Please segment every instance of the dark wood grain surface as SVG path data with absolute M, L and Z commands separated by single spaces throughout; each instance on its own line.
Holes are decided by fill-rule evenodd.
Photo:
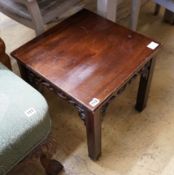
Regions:
M 82 11 L 73 16 L 51 29 L 47 32 L 14 51 L 11 55 L 23 64 L 27 65 L 27 67 L 41 76 L 86 107 L 92 111 L 96 110 L 98 106 L 102 104 L 105 100 L 123 84 L 139 69 L 147 63 L 157 49 L 158 47 L 153 50 L 146 47 L 153 40 L 140 34 L 131 31 L 94 14 L 86 10 L 82 10 Z M 100 103 L 93 108 L 89 103 L 94 98 L 100 99 Z

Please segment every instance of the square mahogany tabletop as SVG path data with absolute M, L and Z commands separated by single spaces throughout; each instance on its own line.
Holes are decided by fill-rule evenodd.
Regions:
M 126 81 L 130 78 L 133 73 L 147 62 L 158 47 L 153 50 L 146 46 L 154 40 L 113 23 L 86 10 L 82 10 L 82 11 L 69 18 L 52 29 L 21 47 L 12 53 L 12 56 L 43 77 L 70 96 L 74 98 L 89 109 L 94 110 L 101 104 Z M 93 99 L 98 99 L 97 105 L 90 105 Z

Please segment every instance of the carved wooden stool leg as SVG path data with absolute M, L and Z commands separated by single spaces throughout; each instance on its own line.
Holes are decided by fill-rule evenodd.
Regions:
M 63 168 L 62 164 L 60 162 L 56 161 L 57 160 L 50 159 L 44 154 L 42 154 L 40 158 L 40 161 L 45 170 L 45 171 L 47 175 L 57 175 Z

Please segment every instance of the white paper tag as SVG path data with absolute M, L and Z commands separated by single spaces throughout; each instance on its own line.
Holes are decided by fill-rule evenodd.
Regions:
M 157 48 L 159 45 L 158 43 L 151 41 L 153 42 L 151 42 L 146 46 L 149 48 L 153 50 Z
M 30 117 L 36 113 L 36 111 L 33 107 L 31 108 L 30 108 L 24 112 L 28 118 L 29 117 Z
M 88 103 L 93 107 L 94 107 L 101 102 L 100 101 L 100 100 L 96 98 L 94 98 Z

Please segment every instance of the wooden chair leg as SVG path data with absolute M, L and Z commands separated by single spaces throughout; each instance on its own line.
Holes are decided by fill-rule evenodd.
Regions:
M 62 164 L 59 162 L 53 159 L 49 159 L 46 154 L 42 154 L 40 157 L 40 161 L 45 170 L 46 174 L 49 175 L 57 175 L 63 168 Z
M 5 53 L 5 48 L 6 50 L 5 45 L 2 39 L 0 37 L 0 62 L 6 66 L 10 69 L 12 69 L 11 66 L 11 64 L 9 56 Z
M 1 55 L 0 62 L 3 64 L 11 70 L 12 70 L 11 64 L 9 56 L 5 53 L 3 54 L 5 55 Z

